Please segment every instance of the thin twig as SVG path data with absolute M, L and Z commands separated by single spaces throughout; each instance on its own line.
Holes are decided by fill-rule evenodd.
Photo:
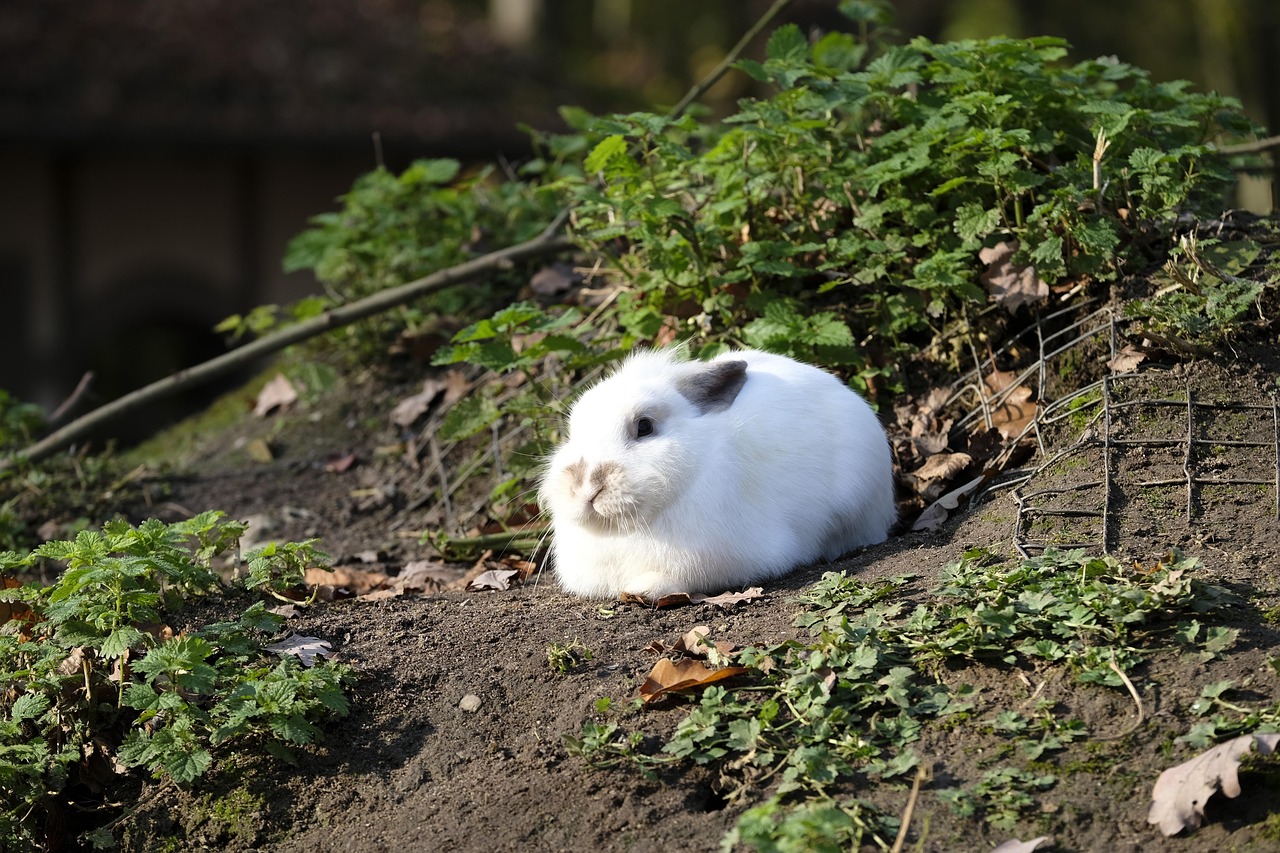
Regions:
M 913 813 L 922 784 L 928 777 L 928 772 L 923 766 L 918 766 L 909 798 L 901 818 L 900 828 L 889 853 L 901 853 L 906 841 Z
M 0 460 L 0 470 L 11 467 L 18 457 L 37 462 L 81 438 L 103 424 L 154 401 L 206 382 L 265 356 L 328 331 L 345 326 L 453 285 L 469 281 L 518 262 L 555 254 L 571 249 L 575 245 L 567 238 L 545 232 L 531 240 L 487 254 L 345 305 L 335 307 L 316 317 L 285 328 L 200 364 L 180 371 L 127 394 L 75 420 L 17 454 Z
M 1280 146 L 1280 134 L 1258 140 L 1219 147 L 1218 153 L 1229 156 L 1234 155 L 1260 153 Z
M 94 377 L 93 371 L 87 371 L 82 377 L 73 391 L 52 413 L 47 420 L 47 426 L 53 426 L 61 422 L 79 403 L 81 399 L 87 392 Z
M 1124 730 L 1118 734 L 1106 736 L 1099 736 L 1096 740 L 1118 740 L 1135 731 L 1145 721 L 1145 712 L 1139 695 L 1133 683 L 1117 665 L 1113 655 L 1109 666 L 1123 682 L 1135 703 L 1137 710 L 1137 716 L 1134 722 Z
M 777 0 L 706 77 L 696 85 L 672 108 L 667 117 L 673 119 L 679 117 L 695 101 L 707 92 L 728 70 L 750 43 L 784 8 L 790 4 L 791 0 Z

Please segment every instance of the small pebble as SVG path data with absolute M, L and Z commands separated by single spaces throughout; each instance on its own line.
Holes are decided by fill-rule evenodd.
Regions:
M 465 712 L 473 712 L 478 710 L 481 706 L 482 702 L 479 696 L 472 694 L 466 694 L 460 701 L 459 708 Z

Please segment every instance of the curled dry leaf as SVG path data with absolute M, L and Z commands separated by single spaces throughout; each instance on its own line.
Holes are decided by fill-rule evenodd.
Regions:
M 913 531 L 927 530 L 931 531 L 940 529 L 952 512 L 958 508 L 961 501 L 973 493 L 986 479 L 987 475 L 983 474 L 940 497 L 923 512 L 912 526 Z
M 1015 312 L 1022 306 L 1035 304 L 1048 298 L 1050 292 L 1047 283 L 1040 278 L 1033 266 L 1013 264 L 1010 259 L 1019 247 L 1018 241 L 1003 241 L 992 247 L 980 250 L 979 259 L 988 266 L 979 279 L 985 284 L 992 299 L 1011 313 Z
M 470 581 L 467 589 L 476 590 L 495 590 L 504 591 L 509 589 L 513 579 L 519 575 L 519 571 L 514 569 L 489 569 Z
M 286 655 L 293 655 L 299 658 L 305 667 L 310 667 L 314 665 L 317 658 L 331 658 L 335 655 L 328 641 L 313 637 L 308 637 L 297 635 L 290 635 L 279 642 L 263 647 L 267 651 L 272 652 L 282 657 Z
M 969 454 L 965 453 L 938 452 L 928 457 L 923 465 L 912 473 L 921 480 L 942 479 L 948 479 L 959 473 L 971 464 L 973 460 Z
M 697 660 L 687 660 L 677 663 L 667 658 L 663 658 L 657 662 L 640 688 L 640 696 L 647 705 L 668 693 L 695 689 L 746 672 L 746 668 L 733 666 L 714 669 L 709 669 Z
M 1010 387 L 1017 375 L 1009 371 L 996 370 L 984 379 L 984 388 L 987 395 L 992 424 L 1006 439 L 1015 439 L 1019 437 L 1036 413 L 1036 405 L 1031 400 L 1033 391 L 1025 385 Z
M 724 609 L 728 609 L 739 603 L 751 601 L 762 596 L 763 592 L 762 587 L 753 587 L 740 592 L 726 592 L 715 595 L 693 594 L 687 596 L 691 602 L 697 604 L 711 604 Z
M 1229 798 L 1236 798 L 1241 792 L 1238 775 L 1241 758 L 1255 748 L 1259 754 L 1271 754 L 1280 744 L 1280 733 L 1244 735 L 1219 745 L 1188 761 L 1162 772 L 1153 789 L 1147 822 L 1158 826 L 1163 835 L 1172 836 L 1185 829 L 1196 829 L 1204 821 L 1206 802 L 1219 790 Z
M 1128 344 L 1108 362 L 1108 367 L 1115 373 L 1126 373 L 1132 371 L 1147 358 L 1147 353 L 1136 348 L 1132 344 Z
M 336 565 L 331 571 L 320 568 L 309 568 L 304 573 L 304 580 L 308 585 L 332 587 L 336 589 L 345 589 L 353 595 L 362 595 L 375 590 L 384 589 L 392 585 L 391 578 L 383 572 L 365 570 Z
M 677 651 L 696 657 L 706 657 L 709 647 L 714 647 L 720 654 L 726 655 L 733 651 L 735 645 L 726 641 L 712 641 L 710 637 L 711 629 L 707 626 L 696 626 L 675 642 L 672 648 Z
M 394 580 L 395 585 L 405 591 L 434 591 L 457 581 L 465 574 L 465 570 L 449 566 L 439 560 L 419 560 L 406 563 Z
M 332 457 L 324 464 L 324 471 L 331 473 L 344 473 L 351 468 L 357 459 L 356 455 L 352 453 L 348 453 Z
M 1017 839 L 1013 839 L 1003 842 L 994 849 L 991 853 L 1032 853 L 1049 840 L 1049 836 L 1043 836 L 1027 841 L 1022 841 Z
M 277 373 L 262 389 L 259 394 L 254 409 L 255 416 L 264 417 L 277 408 L 284 408 L 295 402 L 298 396 L 297 392 L 290 381 L 281 373 Z

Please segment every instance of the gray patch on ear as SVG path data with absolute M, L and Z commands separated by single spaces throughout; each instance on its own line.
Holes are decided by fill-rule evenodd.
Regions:
M 677 381 L 677 391 L 696 406 L 701 414 L 720 412 L 729 408 L 745 384 L 747 363 L 741 360 L 711 362 L 695 372 L 691 372 Z

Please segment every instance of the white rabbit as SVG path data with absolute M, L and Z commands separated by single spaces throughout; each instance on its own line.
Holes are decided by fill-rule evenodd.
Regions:
M 673 592 L 716 592 L 783 575 L 795 567 L 885 540 L 896 515 L 891 455 L 887 437 L 868 403 L 833 376 L 819 369 L 776 354 L 748 350 L 726 353 L 708 362 L 682 361 L 674 349 L 634 353 L 609 377 L 584 393 L 571 408 L 567 441 L 554 454 L 542 480 L 539 499 L 552 518 L 554 569 L 564 589 L 587 597 L 613 597 L 625 591 L 651 599 Z

